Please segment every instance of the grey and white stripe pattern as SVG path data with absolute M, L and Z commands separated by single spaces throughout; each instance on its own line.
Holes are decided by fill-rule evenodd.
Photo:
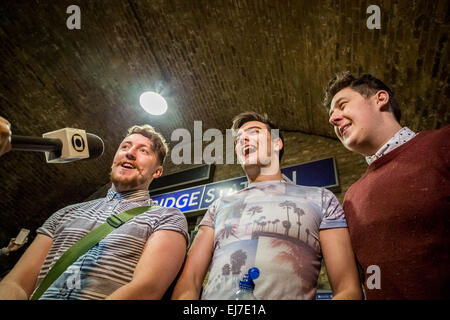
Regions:
M 160 230 L 171 230 L 179 232 L 185 236 L 187 246 L 189 242 L 186 217 L 177 209 L 161 207 L 144 213 L 134 218 L 112 232 L 95 246 L 82 256 L 57 279 L 42 296 L 41 299 L 103 299 L 120 287 L 131 281 L 133 273 L 141 255 L 147 240 L 153 232 Z M 40 272 L 37 284 L 41 282 L 49 270 L 63 253 L 78 240 L 96 227 L 105 222 L 109 216 L 139 206 L 158 205 L 149 198 L 148 190 L 124 193 L 118 193 L 111 189 L 105 198 L 95 200 L 66 207 L 53 214 L 36 232 L 53 237 L 53 243 Z

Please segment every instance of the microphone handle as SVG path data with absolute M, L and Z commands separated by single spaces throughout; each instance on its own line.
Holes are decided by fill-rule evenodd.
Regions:
M 59 139 L 54 139 L 38 137 L 21 136 L 17 135 L 11 135 L 11 142 L 12 150 L 25 151 L 51 152 L 61 153 L 62 148 L 62 141 Z

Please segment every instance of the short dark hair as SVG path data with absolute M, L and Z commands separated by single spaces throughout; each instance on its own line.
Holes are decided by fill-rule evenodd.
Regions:
M 126 137 L 127 137 L 133 134 L 140 134 L 148 138 L 152 142 L 154 150 L 153 151 L 157 153 L 160 165 L 164 164 L 164 161 L 169 149 L 165 139 L 162 135 L 155 130 L 152 126 L 147 124 L 140 126 L 136 125 L 128 129 Z
M 395 98 L 394 93 L 389 87 L 380 80 L 369 74 L 362 74 L 359 78 L 355 78 L 349 71 L 343 71 L 335 74 L 333 78 L 329 82 L 325 90 L 323 105 L 329 112 L 331 101 L 336 93 L 347 87 L 359 93 L 366 98 L 368 98 L 380 90 L 384 90 L 388 92 L 389 95 L 388 110 L 394 114 L 396 120 L 400 123 L 401 115 L 401 111 Z
M 283 146 L 279 152 L 279 161 L 281 162 L 282 157 L 284 153 L 284 141 L 282 134 L 277 125 L 270 121 L 266 113 L 261 114 L 251 111 L 248 111 L 241 113 L 233 118 L 232 123 L 232 127 L 231 127 L 233 134 L 236 134 L 239 128 L 243 126 L 246 123 L 252 121 L 257 121 L 265 124 L 269 132 L 273 129 L 278 130 L 278 134 L 283 144 Z

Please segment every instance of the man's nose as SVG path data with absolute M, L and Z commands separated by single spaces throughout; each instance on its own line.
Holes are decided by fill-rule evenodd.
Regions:
M 342 119 L 342 115 L 340 111 L 338 110 L 334 110 L 330 116 L 329 121 L 329 123 L 335 126 L 337 126 L 340 120 L 341 121 Z
M 134 160 L 136 160 L 136 148 L 132 147 L 127 150 L 126 155 L 127 159 Z
M 245 145 L 245 143 L 249 141 L 249 136 L 244 133 L 239 139 L 238 144 L 241 146 Z

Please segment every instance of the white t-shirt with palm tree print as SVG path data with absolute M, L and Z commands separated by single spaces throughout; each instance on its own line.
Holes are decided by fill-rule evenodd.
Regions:
M 202 294 L 202 299 L 232 299 L 238 288 L 239 282 L 251 267 L 258 267 L 260 275 L 255 281 L 254 295 L 259 300 L 274 299 L 315 299 L 317 281 L 321 266 L 322 257 L 319 239 L 319 230 L 323 229 L 347 227 L 343 210 L 334 194 L 325 188 L 301 186 L 279 180 L 252 183 L 246 188 L 233 194 L 221 197 L 210 206 L 200 224 L 214 228 L 214 252 L 210 267 L 208 281 Z

